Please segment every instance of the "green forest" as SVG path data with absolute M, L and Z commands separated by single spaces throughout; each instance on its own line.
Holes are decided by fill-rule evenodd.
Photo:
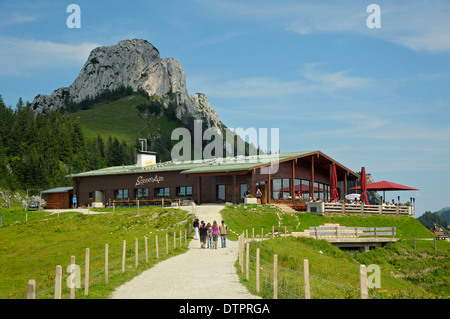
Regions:
M 63 114 L 59 111 L 50 111 L 34 114 L 29 103 L 24 103 L 21 98 L 14 109 L 5 105 L 0 95 L 0 187 L 12 190 L 24 190 L 28 188 L 37 188 L 46 189 L 61 186 L 69 186 L 73 183 L 66 176 L 70 174 L 110 166 L 135 164 L 135 150 L 134 145 L 130 145 L 113 137 L 109 137 L 106 141 L 101 137 L 86 139 L 79 123 L 69 118 L 68 114 Z

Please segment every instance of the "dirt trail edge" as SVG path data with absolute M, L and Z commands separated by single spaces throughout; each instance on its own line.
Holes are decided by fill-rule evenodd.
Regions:
M 219 237 L 218 249 L 200 249 L 199 240 L 192 240 L 189 245 L 189 250 L 185 253 L 161 262 L 116 289 L 111 295 L 111 299 L 259 299 L 260 297 L 251 294 L 244 285 L 240 283 L 234 264 L 238 255 L 238 246 L 237 241 L 227 241 L 227 248 L 221 248 Z M 215 220 L 220 223 L 222 219 L 220 212 L 224 205 L 201 205 L 195 207 L 198 218 L 211 223 Z M 182 208 L 191 212 L 192 206 Z

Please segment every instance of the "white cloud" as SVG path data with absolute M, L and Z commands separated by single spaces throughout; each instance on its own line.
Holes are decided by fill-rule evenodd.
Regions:
M 318 69 L 319 63 L 310 63 L 305 65 L 302 71 L 300 72 L 301 76 L 310 81 L 310 83 L 314 83 L 315 89 L 320 90 L 329 90 L 346 89 L 366 87 L 372 82 L 369 78 L 366 78 L 350 75 L 350 70 L 346 70 L 334 72 L 328 72 Z
M 298 79 L 290 80 L 285 80 L 273 77 L 247 77 L 239 78 L 223 82 L 210 76 L 204 77 L 199 76 L 190 78 L 190 83 L 197 87 L 202 87 L 202 91 L 209 96 L 233 98 L 253 98 L 270 97 L 275 98 L 302 94 L 314 92 L 325 93 L 330 93 L 341 90 L 348 89 L 359 89 L 365 87 L 369 87 L 373 79 L 356 76 L 350 74 L 351 70 L 345 70 L 333 72 L 321 69 L 319 63 L 310 63 L 305 65 L 298 73 L 299 75 Z
M 91 50 L 100 45 L 98 43 L 86 42 L 78 44 L 69 44 L 29 39 L 23 39 L 3 37 L 0 36 L 0 75 L 4 75 L 19 76 L 29 74 L 41 69 L 64 68 L 70 67 L 81 64 L 85 62 Z
M 379 0 L 375 2 L 381 7 L 381 29 L 368 29 L 366 22 L 370 14 L 365 11 L 369 3 L 363 3 L 359 0 L 349 1 L 318 1 L 314 2 L 308 1 L 274 1 L 242 2 L 221 0 L 217 1 L 203 1 L 204 6 L 210 8 L 219 14 L 227 14 L 234 17 L 262 21 L 303 35 L 319 33 L 348 33 L 361 34 L 398 44 L 417 51 L 425 51 L 435 53 L 450 53 L 450 2 L 441 0 L 432 2 L 416 0 L 400 1 L 393 1 Z
M 0 16 L 0 27 L 2 27 L 20 24 L 28 23 L 33 22 L 37 20 L 39 16 L 36 14 L 27 14 L 19 12 L 10 12 L 12 13 L 2 14 Z

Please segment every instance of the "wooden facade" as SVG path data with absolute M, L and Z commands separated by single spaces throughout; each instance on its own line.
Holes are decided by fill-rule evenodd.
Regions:
M 138 172 L 115 174 L 109 174 L 73 175 L 74 192 L 77 196 L 79 205 L 88 205 L 97 200 L 109 205 L 116 201 L 126 200 L 131 201 L 138 200 L 148 200 L 165 198 L 173 200 L 180 199 L 193 199 L 197 204 L 225 202 L 242 203 L 244 198 L 243 194 L 247 190 L 255 197 L 258 188 L 262 191 L 262 203 L 275 201 L 281 198 L 298 198 L 297 191 L 301 190 L 300 199 L 307 199 L 311 197 L 325 200 L 329 194 L 329 188 L 331 176 L 331 164 L 335 162 L 337 169 L 339 196 L 344 197 L 347 191 L 347 181 L 354 181 L 360 176 L 318 151 L 296 156 L 288 157 L 278 162 L 278 169 L 271 173 L 264 173 L 269 164 L 257 164 L 237 169 L 231 165 L 229 170 L 221 169 L 207 169 L 203 171 L 192 173 L 185 169 L 155 170 L 142 170 Z
M 72 208 L 73 187 L 62 187 L 48 190 L 41 192 L 41 195 L 45 195 L 46 199 L 46 209 L 65 209 Z

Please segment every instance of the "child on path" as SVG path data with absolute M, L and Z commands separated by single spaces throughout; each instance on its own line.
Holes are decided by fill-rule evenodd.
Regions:
M 207 248 L 212 248 L 212 227 L 210 223 L 208 223 L 206 227 L 207 227 Z

